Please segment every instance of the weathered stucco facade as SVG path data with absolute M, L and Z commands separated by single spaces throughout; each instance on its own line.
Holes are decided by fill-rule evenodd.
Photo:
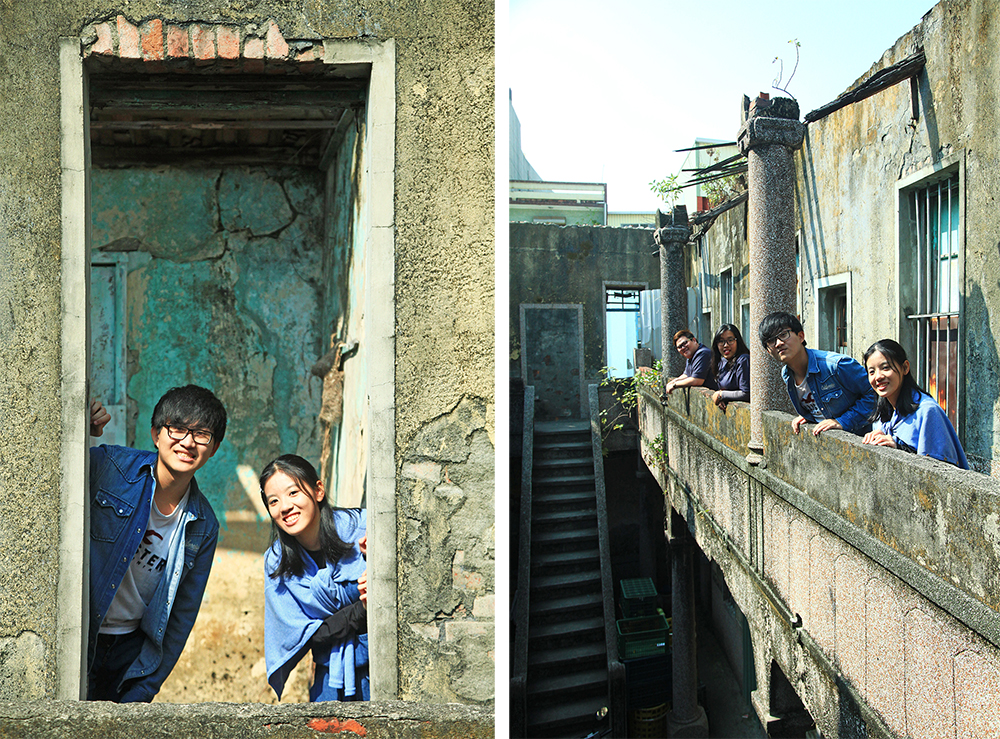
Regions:
M 352 495 L 341 503 L 368 505 L 371 525 L 373 693 L 387 699 L 490 704 L 493 698 L 493 89 L 493 4 L 482 3 L 161 2 L 140 0 L 123 6 L 83 0 L 43 4 L 0 4 L 0 90 L 8 104 L 0 114 L 0 300 L 5 312 L 0 341 L 7 359 L 0 370 L 12 424 L 0 432 L 0 489 L 38 491 L 27 515 L 22 495 L 0 502 L 0 649 L 5 654 L 0 700 L 76 696 L 79 682 L 85 563 L 83 494 L 86 466 L 88 251 L 126 255 L 129 304 L 128 401 L 132 438 L 141 446 L 151 402 L 168 386 L 194 380 L 215 387 L 230 409 L 231 435 L 204 473 L 217 512 L 248 505 L 239 465 L 255 473 L 272 453 L 294 451 L 329 462 L 324 470 Z M 299 65 L 334 65 L 333 73 L 363 81 L 359 112 L 324 168 L 169 167 L 144 185 L 142 167 L 92 171 L 86 141 L 88 84 L 116 70 L 137 74 L 254 73 L 297 74 Z M 342 415 L 333 431 L 319 417 L 324 383 L 307 372 L 337 338 L 358 340 L 359 352 L 344 362 Z M 170 334 L 172 323 L 195 331 L 179 345 Z

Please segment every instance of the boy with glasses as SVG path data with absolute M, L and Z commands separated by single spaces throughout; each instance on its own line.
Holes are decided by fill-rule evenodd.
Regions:
M 768 353 L 783 364 L 781 372 L 793 405 L 799 415 L 792 422 L 793 432 L 797 434 L 804 423 L 817 423 L 812 433 L 817 436 L 827 429 L 843 429 L 861 436 L 868 432 L 876 397 L 869 383 L 865 369 L 854 359 L 844 355 L 807 348 L 802 325 L 796 317 L 786 312 L 774 312 L 764 318 L 759 327 L 759 339 Z
M 88 700 L 108 700 L 116 702 L 150 702 L 178 660 L 197 615 L 213 561 L 220 525 L 193 477 L 217 451 L 225 433 L 227 418 L 223 405 L 211 391 L 194 385 L 170 389 L 158 402 L 152 414 L 151 435 L 156 452 L 104 445 L 90 450 L 90 624 L 88 650 Z M 110 417 L 98 401 L 91 402 L 91 435 L 100 436 Z
M 717 390 L 718 388 L 712 373 L 712 350 L 700 343 L 689 330 L 681 330 L 675 333 L 673 340 L 675 348 L 686 360 L 684 371 L 680 376 L 669 381 L 665 387 L 666 394 L 670 395 L 673 390 L 680 387 L 697 387 L 701 386 L 711 390 Z

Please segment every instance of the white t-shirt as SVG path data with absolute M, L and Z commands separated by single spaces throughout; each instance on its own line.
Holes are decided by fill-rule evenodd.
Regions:
M 795 388 L 803 408 L 815 418 L 821 416 L 819 409 L 808 383 L 808 377 L 800 384 L 795 384 Z
M 151 501 L 149 521 L 146 532 L 129 566 L 99 630 L 102 634 L 127 634 L 138 628 L 146 609 L 165 571 L 173 538 L 177 535 L 189 494 L 190 487 L 170 515 L 163 515 L 156 506 L 155 499 Z

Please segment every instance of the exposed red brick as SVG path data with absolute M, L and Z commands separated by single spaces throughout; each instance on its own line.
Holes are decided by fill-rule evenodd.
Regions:
M 139 59 L 140 55 L 139 43 L 140 37 L 138 29 L 126 19 L 122 16 L 117 16 L 117 26 L 119 41 L 119 56 L 123 58 Z
M 335 718 L 325 719 L 317 718 L 310 720 L 307 724 L 308 728 L 325 733 L 331 733 L 350 732 L 362 737 L 366 736 L 366 728 L 353 719 L 342 720 Z
M 214 60 L 216 55 L 215 44 L 215 35 L 214 31 L 211 27 L 205 28 L 196 24 L 190 28 L 193 56 L 199 60 Z
M 167 35 L 167 55 L 172 58 L 184 58 L 189 56 L 189 41 L 187 28 L 171 25 L 169 25 Z
M 220 26 L 216 29 L 218 53 L 219 57 L 225 59 L 235 59 L 239 58 L 240 44 L 239 30 L 235 28 L 224 26 Z
M 264 53 L 264 40 L 256 37 L 247 37 L 245 40 L 243 52 L 243 56 L 248 59 L 263 59 Z
M 322 60 L 324 56 L 324 47 L 321 45 L 315 45 L 297 54 L 296 59 L 297 62 L 309 62 Z
M 109 23 L 105 22 L 94 27 L 98 38 L 91 48 L 91 53 L 96 54 L 109 54 L 113 53 L 113 41 L 111 28 Z
M 141 36 L 142 58 L 147 61 L 152 60 L 162 60 L 164 56 L 163 33 L 163 25 L 161 19 L 154 19 L 143 24 L 140 28 Z
M 282 59 L 287 57 L 289 53 L 289 47 L 278 27 L 273 21 L 270 21 L 267 33 L 267 42 L 266 53 L 268 58 L 275 59 Z

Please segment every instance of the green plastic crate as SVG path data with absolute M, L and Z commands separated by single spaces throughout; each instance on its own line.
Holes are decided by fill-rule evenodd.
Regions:
M 659 613 L 653 616 L 647 616 L 636 618 L 618 619 L 617 624 L 619 659 L 624 660 L 642 657 L 665 654 L 667 650 L 669 627 L 667 619 Z
M 652 578 L 635 578 L 620 580 L 622 614 L 624 618 L 634 618 L 655 615 L 657 610 L 657 592 Z

